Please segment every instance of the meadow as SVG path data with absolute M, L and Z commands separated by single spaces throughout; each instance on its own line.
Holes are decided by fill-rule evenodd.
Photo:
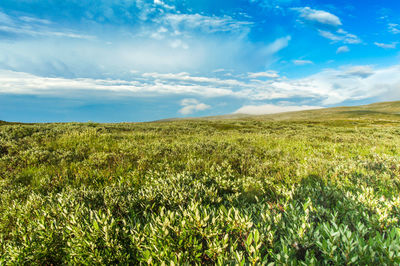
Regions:
M 366 117 L 357 113 L 361 118 L 339 116 L 322 119 L 313 117 L 305 119 L 279 120 L 257 118 L 190 120 L 144 123 L 101 124 L 95 123 L 37 124 L 0 124 L 0 264 L 52 265 L 73 264 L 91 265 L 108 264 L 135 265 L 139 264 L 162 265 L 200 264 L 221 265 L 366 265 L 394 265 L 400 262 L 400 117 L 393 115 Z

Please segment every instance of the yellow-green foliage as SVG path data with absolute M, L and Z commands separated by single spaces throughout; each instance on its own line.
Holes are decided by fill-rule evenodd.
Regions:
M 307 265 L 328 264 L 391 265 L 400 263 L 400 123 L 393 121 L 287 121 L 278 122 L 247 120 L 238 121 L 183 121 L 135 124 L 94 124 L 0 125 L 0 264 L 185 264 L 280 264 Z

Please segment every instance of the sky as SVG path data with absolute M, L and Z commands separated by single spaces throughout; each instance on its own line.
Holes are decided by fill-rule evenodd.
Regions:
M 337 106 L 366 104 L 375 102 L 400 100 L 400 1 L 392 0 L 195 0 L 2 0 L 0 4 L 0 120 L 26 122 L 87 122 L 135 122 L 177 117 L 195 117 L 237 113 L 262 114 Z

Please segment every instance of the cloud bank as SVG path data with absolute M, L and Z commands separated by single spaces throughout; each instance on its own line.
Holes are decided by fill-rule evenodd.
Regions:
M 78 91 L 104 92 L 113 93 L 113 97 L 129 96 L 134 97 L 156 97 L 168 95 L 180 95 L 187 98 L 197 97 L 210 98 L 228 97 L 261 103 L 265 101 L 278 100 L 289 100 L 297 98 L 301 98 L 320 106 L 339 104 L 343 102 L 373 98 L 385 100 L 400 92 L 400 65 L 376 69 L 368 65 L 362 66 L 349 66 L 336 69 L 326 69 L 316 74 L 302 78 L 290 80 L 286 78 L 280 78 L 270 72 L 253 74 L 244 77 L 228 78 L 221 73 L 218 77 L 195 76 L 188 73 L 145 73 L 135 72 L 130 80 L 118 79 L 66 78 L 58 78 L 44 77 L 21 72 L 5 70 L 0 71 L 0 94 L 57 95 L 62 95 L 66 97 L 73 97 Z

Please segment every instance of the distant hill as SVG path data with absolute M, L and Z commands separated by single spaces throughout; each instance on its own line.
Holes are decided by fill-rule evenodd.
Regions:
M 400 120 L 400 101 L 396 101 L 392 102 L 382 102 L 359 106 L 350 106 L 327 108 L 301 111 L 278 113 L 274 114 L 260 115 L 233 114 L 225 115 L 195 118 L 173 119 L 167 119 L 162 121 L 189 120 L 237 120 L 245 119 L 268 120 L 274 121 L 291 120 L 338 120 L 342 119 L 346 120 L 351 119 L 376 120 L 382 119 L 383 120 Z

